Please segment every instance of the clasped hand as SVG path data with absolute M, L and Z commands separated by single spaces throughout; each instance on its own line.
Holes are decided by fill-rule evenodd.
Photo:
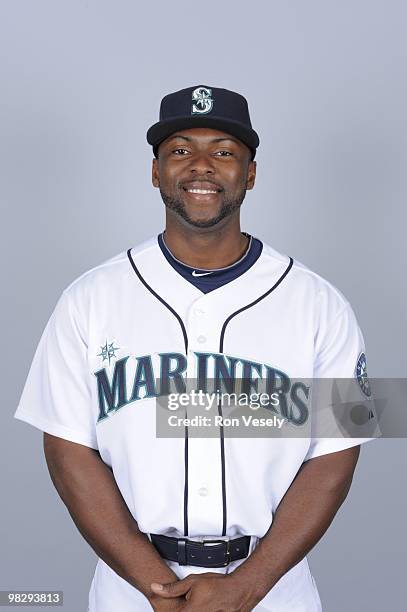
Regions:
M 183 579 L 165 584 L 151 583 L 151 590 L 155 595 L 150 602 L 156 612 L 172 611 L 181 612 L 251 612 L 259 601 L 248 584 L 241 580 L 233 577 L 233 573 L 228 575 L 211 572 L 197 574 L 190 574 Z

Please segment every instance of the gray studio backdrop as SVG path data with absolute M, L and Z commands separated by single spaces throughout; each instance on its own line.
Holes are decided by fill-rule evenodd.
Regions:
M 41 432 L 12 418 L 39 338 L 63 288 L 84 271 L 163 229 L 163 205 L 150 180 L 152 154 L 144 133 L 157 118 L 160 98 L 166 93 L 197 83 L 235 89 L 248 97 L 254 127 L 260 135 L 257 184 L 243 204 L 243 229 L 269 242 L 273 247 L 298 259 L 335 284 L 352 303 L 366 339 L 370 377 L 406 377 L 405 237 L 406 213 L 406 3 L 368 0 L 268 2 L 156 2 L 76 0 L 0 1 L 0 181 L 2 233 L 2 387 L 1 456 L 0 589 L 64 589 L 67 612 L 84 611 L 96 557 L 76 529 L 50 481 L 43 456 Z M 405 488 L 405 440 L 395 439 L 370 442 L 363 447 L 351 492 L 326 535 L 308 557 L 326 612 L 405 611 L 405 518 L 407 511 Z

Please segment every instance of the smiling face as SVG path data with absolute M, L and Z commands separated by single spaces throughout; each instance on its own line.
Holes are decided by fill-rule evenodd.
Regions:
M 251 151 L 245 144 L 225 132 L 208 128 L 192 128 L 177 131 L 161 143 L 158 149 L 158 159 L 153 159 L 152 180 L 154 186 L 160 189 L 161 196 L 168 211 L 177 216 L 178 220 L 191 228 L 201 229 L 211 228 L 225 224 L 234 212 L 239 210 L 247 190 L 253 188 L 256 174 L 256 162 L 251 160 Z

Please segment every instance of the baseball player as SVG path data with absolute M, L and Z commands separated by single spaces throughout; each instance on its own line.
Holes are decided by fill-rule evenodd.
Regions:
M 350 304 L 338 289 L 292 257 L 276 251 L 266 241 L 241 231 L 239 213 L 247 190 L 254 188 L 259 139 L 251 124 L 246 98 L 236 92 L 199 84 L 164 96 L 158 121 L 147 131 L 147 141 L 153 148 L 152 183 L 159 190 L 167 212 L 164 232 L 127 249 L 79 276 L 63 291 L 41 337 L 14 417 L 43 430 L 46 459 L 53 483 L 81 533 L 99 556 L 89 595 L 89 612 L 137 611 L 232 612 L 236 611 L 319 612 L 322 604 L 306 556 L 325 532 L 348 493 L 361 444 L 377 436 L 318 436 L 319 415 L 313 413 L 307 400 L 309 387 L 294 385 L 294 379 L 347 378 L 354 382 L 362 401 L 370 397 L 363 337 Z M 208 436 L 192 436 L 187 408 L 176 435 L 158 435 L 159 399 L 187 391 L 186 380 L 196 380 L 200 390 L 225 386 L 232 392 L 240 385 L 247 393 L 262 389 L 277 393 L 278 404 L 265 409 L 276 429 L 284 422 L 289 432 L 308 425 L 307 435 L 229 435 L 219 396 L 214 411 L 219 418 Z

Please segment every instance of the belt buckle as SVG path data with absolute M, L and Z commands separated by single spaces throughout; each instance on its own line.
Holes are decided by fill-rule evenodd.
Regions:
M 230 556 L 231 556 L 230 547 L 230 536 L 221 536 L 215 539 L 208 539 L 204 536 L 205 537 L 200 538 L 200 540 L 204 547 L 207 545 L 212 545 L 221 543 L 225 543 L 226 544 L 226 548 L 225 552 L 226 560 L 223 564 L 223 566 L 227 566 L 229 565 L 231 561 Z

